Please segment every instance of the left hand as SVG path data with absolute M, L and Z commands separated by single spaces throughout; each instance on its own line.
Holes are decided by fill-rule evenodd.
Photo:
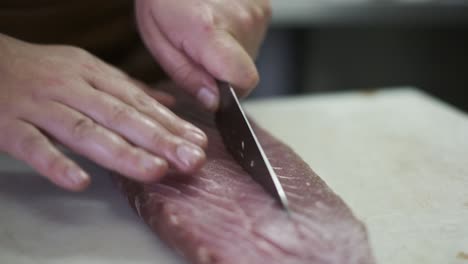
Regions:
M 219 101 L 219 93 L 215 79 L 230 82 L 241 96 L 247 95 L 259 81 L 258 73 L 254 63 L 254 59 L 263 40 L 271 15 L 269 0 L 135 0 L 137 21 L 141 35 L 150 51 L 173 80 L 203 103 L 207 108 L 213 110 L 217 108 Z

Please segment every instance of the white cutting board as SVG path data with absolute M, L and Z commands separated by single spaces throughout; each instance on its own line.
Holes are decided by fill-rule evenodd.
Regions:
M 468 263 L 468 195 L 468 116 L 457 111 L 415 90 L 403 89 L 372 94 L 340 94 L 249 102 L 246 106 L 257 121 L 293 147 L 352 208 L 358 217 L 366 222 L 378 263 L 389 264 L 459 264 Z M 52 263 L 91 263 L 108 264 L 133 263 L 176 264 L 184 262 L 163 245 L 159 241 L 134 214 L 106 176 L 106 171 L 84 162 L 96 179 L 90 190 L 81 194 L 67 193 L 52 186 L 19 162 L 0 156 L 0 264 Z

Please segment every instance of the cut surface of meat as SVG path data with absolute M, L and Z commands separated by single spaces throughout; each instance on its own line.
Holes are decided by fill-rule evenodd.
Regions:
M 179 102 L 174 111 L 182 117 L 198 126 L 208 134 L 207 164 L 196 175 L 183 175 L 172 171 L 161 182 L 148 184 L 139 183 L 123 178 L 119 178 L 119 185 L 136 211 L 158 236 L 185 257 L 189 263 L 200 264 L 259 264 L 263 263 L 300 264 L 366 264 L 375 263 L 370 247 L 365 227 L 352 213 L 346 205 L 311 169 L 293 150 L 273 137 L 264 130 L 254 125 L 254 129 L 287 195 L 291 211 L 289 216 L 276 201 L 240 167 L 226 150 L 214 122 L 214 115 L 202 111 L 192 102 Z

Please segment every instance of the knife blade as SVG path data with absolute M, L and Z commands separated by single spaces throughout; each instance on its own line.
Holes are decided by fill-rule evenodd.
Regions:
M 273 168 L 270 163 L 251 126 L 240 103 L 235 91 L 229 83 L 223 82 L 218 82 L 220 93 L 220 105 L 215 117 L 216 124 L 225 145 L 227 149 L 234 158 L 248 174 L 276 199 L 285 210 L 289 212 L 287 197 Z

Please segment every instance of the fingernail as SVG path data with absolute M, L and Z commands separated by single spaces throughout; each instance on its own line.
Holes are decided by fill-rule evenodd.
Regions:
M 188 144 L 183 144 L 178 146 L 176 152 L 179 159 L 187 168 L 192 168 L 196 166 L 199 162 L 203 160 L 204 156 L 203 150 L 202 152 L 198 147 L 187 145 Z
M 184 138 L 193 143 L 201 147 L 205 147 L 207 142 L 207 139 L 205 134 L 201 132 L 192 130 L 191 131 L 189 130 L 184 134 Z
M 80 185 L 84 182 L 88 181 L 89 180 L 89 176 L 84 172 L 81 170 L 73 168 L 69 168 L 67 172 L 67 176 L 69 180 L 69 182 L 73 184 L 74 185 Z
M 198 93 L 197 96 L 198 100 L 202 102 L 208 109 L 213 109 L 217 108 L 218 100 L 217 96 L 209 89 L 207 88 L 201 88 Z

